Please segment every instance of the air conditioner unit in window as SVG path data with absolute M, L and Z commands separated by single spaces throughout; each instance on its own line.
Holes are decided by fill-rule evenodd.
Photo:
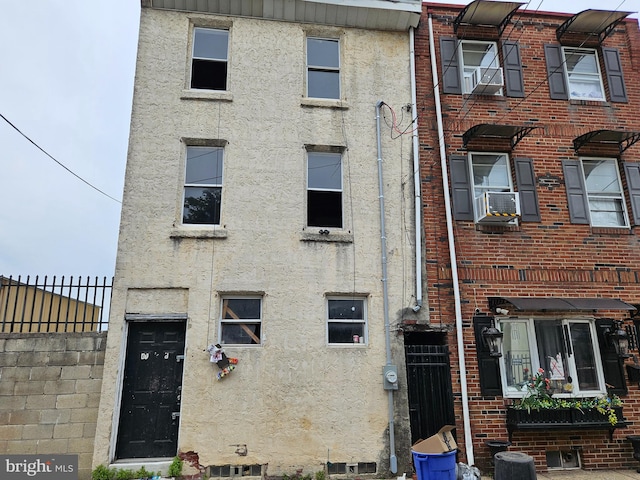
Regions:
M 493 192 L 489 191 L 484 193 L 475 199 L 475 203 L 476 223 L 505 223 L 510 222 L 520 217 L 520 209 L 519 196 L 517 192 Z
M 502 68 L 484 67 L 478 67 L 473 73 L 471 77 L 472 92 L 478 94 L 497 94 L 504 84 Z

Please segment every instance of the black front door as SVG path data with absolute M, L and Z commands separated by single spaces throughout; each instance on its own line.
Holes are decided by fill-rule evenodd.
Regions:
M 171 457 L 176 456 L 185 340 L 185 322 L 131 322 L 129 328 L 116 452 L 116 459 L 130 458 Z

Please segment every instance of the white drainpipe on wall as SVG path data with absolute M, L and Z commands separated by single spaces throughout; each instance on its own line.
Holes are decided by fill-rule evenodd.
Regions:
M 428 18 L 430 57 L 431 61 L 438 132 L 441 165 L 448 239 L 454 296 L 457 340 L 462 400 L 466 458 L 469 465 L 474 465 L 474 459 L 468 401 L 466 366 L 464 351 L 461 304 L 453 226 L 446 157 L 446 143 L 444 137 L 443 124 L 439 91 L 439 84 L 433 34 L 432 17 L 429 13 Z
M 414 207 L 415 213 L 415 265 L 416 287 L 416 305 L 412 308 L 417 313 L 422 307 L 423 302 L 422 293 L 422 234 L 421 236 L 422 222 L 421 193 L 419 154 L 418 120 L 417 103 L 415 61 L 415 48 L 414 27 L 410 29 L 410 65 L 411 87 L 412 117 L 414 120 L 412 140 L 413 140 L 414 193 L 415 201 Z

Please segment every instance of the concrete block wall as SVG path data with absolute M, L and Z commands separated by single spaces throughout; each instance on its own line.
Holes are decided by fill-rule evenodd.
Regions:
M 79 463 L 79 480 L 90 479 L 98 407 L 103 375 L 104 354 L 107 334 L 103 333 L 0 334 L 0 451 L 9 454 L 77 454 Z

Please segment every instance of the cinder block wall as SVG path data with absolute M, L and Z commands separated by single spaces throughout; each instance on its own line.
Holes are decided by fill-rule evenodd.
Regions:
M 91 466 L 98 409 L 103 373 L 105 346 L 107 333 L 9 334 L 0 334 L 0 451 L 9 454 L 77 454 L 79 458 L 79 480 L 88 480 L 91 476 Z

